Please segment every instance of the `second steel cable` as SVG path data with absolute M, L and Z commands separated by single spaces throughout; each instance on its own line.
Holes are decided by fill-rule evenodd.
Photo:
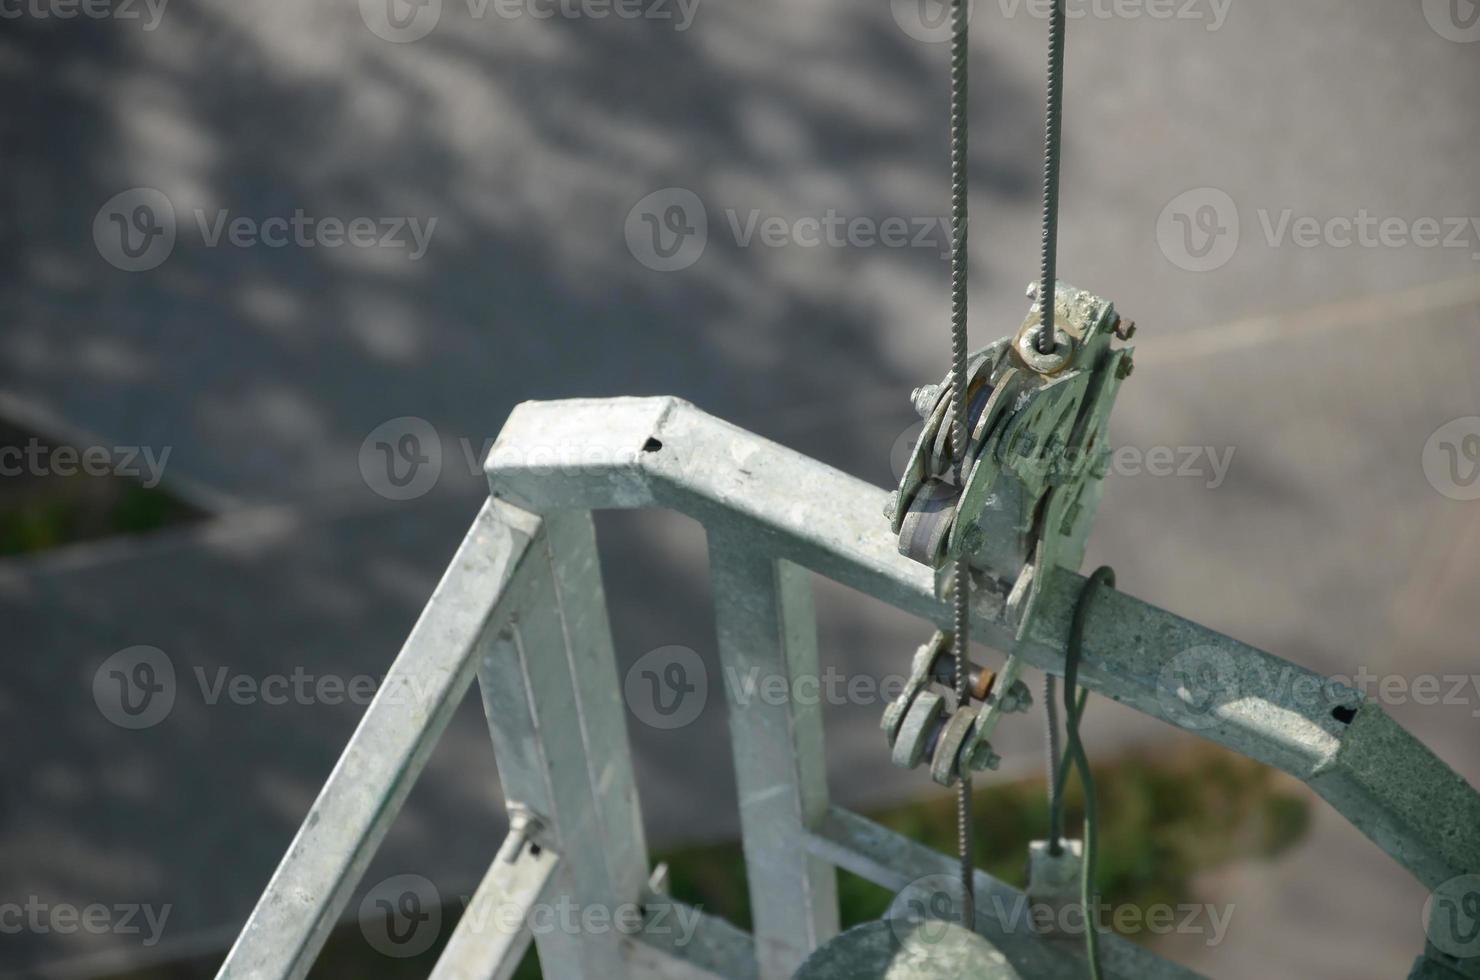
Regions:
M 1062 113 L 1066 27 L 1065 0 L 1055 0 L 1050 26 L 1045 123 L 1041 272 L 1038 295 L 1042 324 L 1036 343 L 1036 350 L 1042 354 L 1052 353 L 1055 347 L 1055 303 L 1057 274 L 1056 263 L 1059 196 L 1059 179 L 1062 144 Z
M 967 445 L 967 345 L 968 173 L 967 109 L 969 9 L 967 0 L 952 0 L 952 36 L 950 56 L 950 137 L 952 246 L 950 259 L 951 281 L 952 394 L 954 410 L 952 441 L 958 488 L 964 488 Z M 969 641 L 970 573 L 967 555 L 955 559 L 954 640 L 958 710 L 964 710 L 969 702 Z M 967 929 L 974 928 L 974 867 L 971 836 L 971 780 L 967 766 L 961 764 L 958 788 L 958 840 L 963 897 L 962 920 Z

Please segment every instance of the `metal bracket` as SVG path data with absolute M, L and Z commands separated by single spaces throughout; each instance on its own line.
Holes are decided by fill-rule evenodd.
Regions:
M 1006 595 L 1006 617 L 1021 637 L 1051 568 L 1078 569 L 1100 497 L 1109 451 L 1105 429 L 1122 380 L 1131 373 L 1130 349 L 1111 349 L 1112 338 L 1129 339 L 1135 325 L 1124 323 L 1109 302 L 1061 281 L 1056 287 L 1055 351 L 1039 354 L 1034 341 L 1042 326 L 1042 306 L 1035 302 L 1017 333 L 975 353 L 968 363 L 969 436 L 964 481 L 958 482 L 950 442 L 955 419 L 950 379 L 916 391 L 912 401 L 926 423 L 887 511 L 902 554 L 936 570 L 936 594 L 945 597 L 954 586 L 949 562 L 966 553 L 983 587 Z M 977 706 L 951 704 L 929 733 L 930 745 L 987 764 L 997 759 L 988 743 L 1003 714 L 1015 707 L 1023 661 L 1009 652 L 996 693 Z M 960 772 L 953 759 L 937 756 L 931 772 L 938 782 L 952 783 Z M 895 751 L 895 763 L 911 767 L 918 751 Z M 1038 300 L 1036 285 L 1029 287 L 1029 297 Z

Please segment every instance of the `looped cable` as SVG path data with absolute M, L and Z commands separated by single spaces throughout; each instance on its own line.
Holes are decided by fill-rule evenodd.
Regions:
M 1099 937 L 1090 915 L 1097 856 L 1097 808 L 1094 782 L 1079 730 L 1089 691 L 1078 688 L 1077 679 L 1085 628 L 1092 597 L 1100 586 L 1115 588 L 1115 572 L 1108 566 L 1101 566 L 1087 579 L 1076 602 L 1065 652 L 1063 703 L 1065 714 L 1065 751 L 1062 764 L 1051 765 L 1049 849 L 1054 855 L 1062 852 L 1063 800 L 1070 768 L 1078 771 L 1085 799 L 1083 865 L 1080 897 L 1085 919 L 1086 954 L 1091 980 L 1100 980 Z

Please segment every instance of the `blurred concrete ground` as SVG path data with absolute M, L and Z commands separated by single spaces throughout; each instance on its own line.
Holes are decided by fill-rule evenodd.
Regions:
M 377 4 L 172 2 L 151 22 L 25 15 L 0 37 L 11 108 L 0 121 L 4 205 L 0 390 L 5 414 L 83 445 L 170 447 L 165 485 L 220 514 L 214 525 L 6 563 L 0 577 L 12 681 L 0 689 L 0 718 L 17 743 L 0 788 L 0 900 L 171 904 L 172 917 L 158 948 L 123 935 L 8 936 L 5 967 L 87 975 L 108 963 L 223 943 L 246 914 L 360 714 L 357 705 L 208 704 L 194 671 L 350 677 L 383 673 L 478 504 L 475 462 L 514 404 L 528 398 L 667 392 L 879 484 L 891 482 L 890 453 L 911 425 L 908 391 L 946 369 L 946 273 L 938 231 L 925 247 L 803 244 L 828 215 L 924 227 L 945 212 L 945 47 L 928 41 L 930 6 L 701 2 L 690 19 L 533 17 L 534 7 L 443 4 L 424 37 L 397 44 Z M 1066 278 L 1110 296 L 1141 324 L 1139 370 L 1124 390 L 1114 432 L 1134 462 L 1112 480 L 1091 550 L 1130 592 L 1313 668 L 1401 677 L 1474 674 L 1477 505 L 1445 496 L 1425 474 L 1442 424 L 1480 414 L 1475 155 L 1480 45 L 1435 2 L 1212 0 L 1169 20 L 1134 5 L 1071 25 L 1061 268 Z M 1214 976 L 1400 976 L 1421 946 L 1421 894 L 1361 837 L 1325 820 L 1289 867 L 1233 869 L 1204 886 L 1240 909 L 1226 944 L 1184 958 Z M 1042 32 L 1034 3 L 977 3 L 973 49 L 973 337 L 983 343 L 1017 325 L 1035 267 Z M 603 518 L 604 560 L 622 663 L 660 645 L 687 644 L 714 666 L 700 529 L 660 514 Z M 492 762 L 475 708 L 459 717 L 370 878 L 414 869 L 450 890 L 470 887 L 502 834 Z M 633 725 L 653 837 L 667 842 L 734 831 L 722 712 L 713 704 L 681 740 Z M 920 626 L 826 583 L 817 597 L 826 661 L 877 677 L 899 672 Z M 220 219 L 290 217 L 413 219 L 432 230 L 420 259 L 404 248 L 208 244 Z M 92 700 L 93 674 L 113 652 L 142 643 L 166 651 L 186 684 L 168 720 L 142 732 L 109 725 Z M 857 807 L 929 790 L 886 765 L 873 704 L 839 706 L 828 719 L 836 795 Z M 360 464 L 371 432 L 409 415 L 437 430 L 444 464 L 433 492 L 399 503 Z M 1469 779 L 1480 783 L 1479 693 L 1433 706 L 1395 698 L 1388 708 Z M 156 268 L 130 273 L 111 220 L 132 221 L 140 187 L 160 192 L 175 215 L 176 243 Z M 697 197 L 709 234 L 692 266 L 657 272 L 666 227 L 671 187 Z M 1170 738 L 1170 728 L 1107 705 L 1090 719 L 1096 753 Z M 1037 765 L 1039 726 L 1024 722 L 1005 736 L 1011 772 Z M 1160 447 L 1197 463 L 1159 477 L 1146 467 Z M 1294 901 L 1295 872 L 1323 874 L 1320 896 Z M 785 245 L 745 229 L 779 217 Z

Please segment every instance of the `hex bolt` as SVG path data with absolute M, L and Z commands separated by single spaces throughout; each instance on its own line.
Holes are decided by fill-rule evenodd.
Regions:
M 930 384 L 915 389 L 912 393 L 911 401 L 915 411 L 923 419 L 928 419 L 940 394 L 942 385 Z
M 1031 693 L 1024 681 L 1018 680 L 1002 696 L 1000 706 L 1002 711 L 1006 713 L 1023 713 L 1029 710 L 1032 703 Z
M 1118 318 L 1114 328 L 1114 333 L 1117 338 L 1123 341 L 1129 341 L 1134 337 L 1137 327 L 1135 321 Z
M 995 770 L 999 768 L 1002 760 L 987 742 L 981 742 L 974 751 L 969 761 L 970 768 L 975 771 Z

